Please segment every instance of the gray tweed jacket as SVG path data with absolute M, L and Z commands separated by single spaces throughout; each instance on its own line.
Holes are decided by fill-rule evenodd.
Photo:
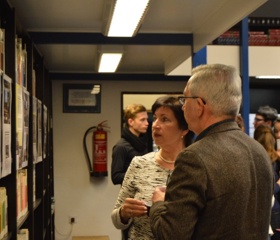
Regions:
M 185 240 L 189 239 L 204 240 L 220 240 L 267 240 L 271 209 L 271 199 L 273 192 L 273 177 L 271 164 L 267 153 L 259 143 L 240 130 L 235 122 L 223 122 L 210 129 L 205 136 L 187 148 L 178 156 L 172 176 L 167 188 L 164 202 L 158 202 L 153 205 L 150 211 L 151 228 L 156 239 L 168 239 Z

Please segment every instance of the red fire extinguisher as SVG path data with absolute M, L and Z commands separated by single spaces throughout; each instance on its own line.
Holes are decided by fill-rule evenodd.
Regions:
M 104 176 L 108 176 L 107 167 L 107 132 L 103 129 L 109 127 L 105 125 L 107 121 L 103 121 L 96 126 L 94 126 L 88 129 L 85 134 L 84 139 L 84 148 L 87 158 L 91 176 L 100 177 Z M 92 163 L 91 163 L 87 149 L 86 144 L 86 138 L 88 133 L 93 129 L 97 129 L 93 132 L 92 141 Z

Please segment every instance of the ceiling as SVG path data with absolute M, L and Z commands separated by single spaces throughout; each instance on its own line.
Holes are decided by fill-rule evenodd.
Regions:
M 57 79 L 74 78 L 101 76 L 97 73 L 97 69 L 100 51 L 105 47 L 113 49 L 121 47 L 124 51 L 124 55 L 115 75 L 138 75 L 145 76 L 149 74 L 157 74 L 161 76 L 165 76 L 176 67 L 192 55 L 192 51 L 196 52 L 206 45 L 210 43 L 221 34 L 250 14 L 257 16 L 272 14 L 279 15 L 276 10 L 280 9 L 280 0 L 179 0 L 151 0 L 150 6 L 137 35 L 131 38 L 110 38 L 103 35 L 103 30 L 106 26 L 111 0 L 24 0 L 8 0 L 15 9 L 16 16 L 22 27 L 29 33 L 39 52 L 44 57 L 45 65 L 53 77 Z M 270 7 L 277 3 L 279 7 Z

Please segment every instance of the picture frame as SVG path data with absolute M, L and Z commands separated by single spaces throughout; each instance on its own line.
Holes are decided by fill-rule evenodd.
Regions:
M 99 84 L 63 84 L 63 112 L 66 113 L 100 113 L 101 111 L 101 85 Z M 93 87 L 99 89 L 99 91 L 93 91 Z

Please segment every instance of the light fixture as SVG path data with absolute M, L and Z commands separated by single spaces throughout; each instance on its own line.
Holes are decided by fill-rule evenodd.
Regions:
M 92 94 L 99 94 L 100 92 L 100 85 L 94 85 L 92 90 L 91 93 Z
M 115 45 L 112 46 L 108 45 L 103 46 L 105 45 L 99 47 L 99 59 L 98 72 L 106 73 L 115 72 L 119 64 L 124 52 L 124 50 L 123 46 Z
M 115 72 L 117 68 L 122 57 L 122 53 L 101 53 L 100 61 L 99 65 L 98 72 L 103 72 L 103 73 L 107 72 L 107 73 L 111 72 Z
M 109 26 L 107 26 L 107 36 L 112 37 L 131 37 L 135 35 L 139 28 L 147 11 L 150 0 L 115 0 L 112 10 L 113 12 L 109 18 Z
M 280 79 L 280 76 L 278 75 L 268 75 L 266 76 L 256 76 L 256 78 L 261 79 Z

